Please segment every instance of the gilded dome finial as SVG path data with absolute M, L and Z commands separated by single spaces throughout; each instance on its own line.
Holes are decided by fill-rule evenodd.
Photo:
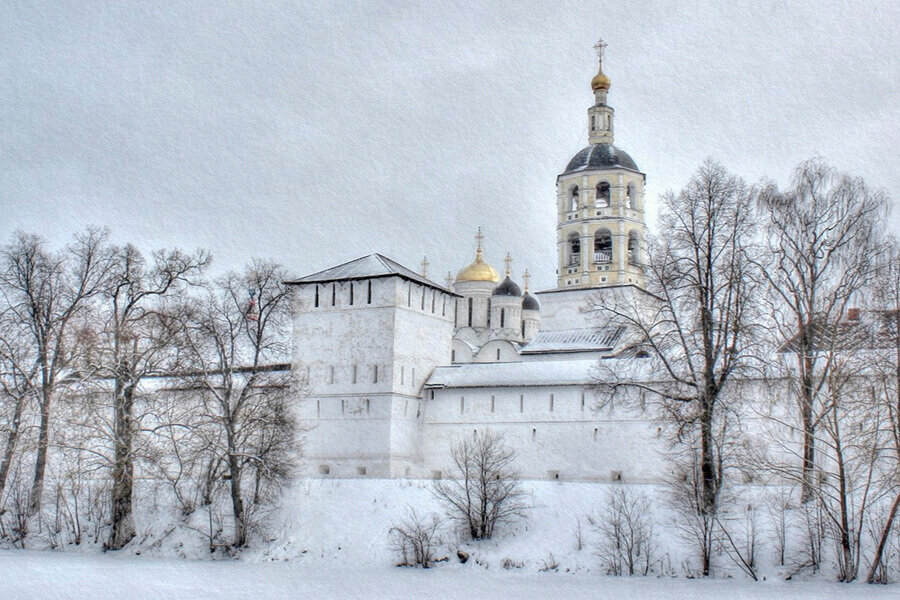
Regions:
M 476 252 L 475 261 L 458 273 L 456 281 L 486 281 L 499 282 L 499 276 L 496 270 L 484 261 L 483 256 L 482 243 L 484 236 L 480 226 L 475 236 L 476 242 Z
M 594 46 L 598 56 L 598 72 L 591 81 L 591 86 L 594 91 L 599 89 L 608 90 L 610 86 L 610 79 L 602 72 L 602 63 L 604 51 L 607 45 L 601 38 Z
M 527 293 L 529 290 L 529 284 L 531 276 L 527 268 L 526 268 L 523 274 L 524 287 L 524 291 Z

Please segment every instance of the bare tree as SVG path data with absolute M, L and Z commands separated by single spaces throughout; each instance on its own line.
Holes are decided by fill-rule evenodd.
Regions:
M 887 456 L 890 464 L 885 473 L 885 487 L 894 492 L 883 525 L 877 536 L 876 548 L 866 577 L 867 583 L 874 583 L 882 565 L 882 559 L 900 508 L 900 242 L 895 238 L 890 238 L 878 268 L 874 288 L 875 317 L 877 326 L 875 349 L 872 356 L 873 382 L 872 392 L 873 402 L 879 414 L 883 415 L 884 430 L 879 433 L 883 436 Z
M 90 300 L 101 291 L 111 265 L 105 245 L 107 234 L 105 230 L 89 229 L 77 235 L 65 252 L 51 253 L 41 238 L 19 232 L 12 242 L 0 251 L 0 290 L 10 310 L 27 331 L 29 342 L 33 347 L 38 373 L 35 395 L 39 410 L 39 428 L 33 480 L 29 500 L 29 515 L 38 514 L 41 505 L 50 437 L 52 412 L 54 399 L 77 356 L 78 347 L 71 329 L 87 308 Z
M 633 362 L 637 373 L 600 361 L 598 387 L 612 398 L 618 390 L 635 392 L 658 409 L 664 422 L 673 427 L 676 441 L 696 440 L 699 503 L 695 507 L 707 518 L 714 518 L 723 481 L 723 441 L 729 433 L 726 427 L 736 421 L 725 418 L 726 400 L 734 397 L 735 379 L 754 368 L 756 343 L 755 316 L 758 278 L 750 252 L 754 231 L 753 199 L 756 192 L 716 163 L 707 160 L 681 192 L 665 194 L 661 230 L 665 232 L 649 249 L 646 268 L 647 290 L 653 296 L 639 299 L 615 292 L 599 297 L 593 307 L 603 321 L 624 326 L 637 334 L 634 355 L 648 354 L 649 358 Z M 709 574 L 708 552 L 703 551 L 703 574 Z
M 792 340 L 793 352 L 787 355 L 793 362 L 792 390 L 803 432 L 801 501 L 805 502 L 813 497 L 816 430 L 821 418 L 820 399 L 833 367 L 834 348 L 824 347 L 818 331 L 836 328 L 859 292 L 873 276 L 880 242 L 879 236 L 887 205 L 884 195 L 869 189 L 862 180 L 839 173 L 819 160 L 809 160 L 796 167 L 790 189 L 781 193 L 774 185 L 767 186 L 759 195 L 769 252 L 761 270 L 767 279 L 774 297 L 773 310 L 780 340 Z
M 448 472 L 448 478 L 434 481 L 432 491 L 436 498 L 447 508 L 450 518 L 458 522 L 473 540 L 492 538 L 497 526 L 515 521 L 525 516 L 526 506 L 518 472 L 513 469 L 517 453 L 503 442 L 503 435 L 487 431 L 477 431 L 451 445 L 450 456 L 453 466 Z
M 232 547 L 243 547 L 247 544 L 251 509 L 256 509 L 272 497 L 289 473 L 296 448 L 296 431 L 291 410 L 294 394 L 290 384 L 290 369 L 282 361 L 287 354 L 290 301 L 284 270 L 274 263 L 256 261 L 241 275 L 232 273 L 220 279 L 198 303 L 187 318 L 185 334 L 186 348 L 195 372 L 184 376 L 188 388 L 195 391 L 199 402 L 197 420 L 189 425 L 193 433 L 203 438 L 205 447 L 215 454 L 209 464 L 213 473 L 220 470 L 228 484 L 233 528 Z
M 28 401 L 34 397 L 36 380 L 38 374 L 37 363 L 34 359 L 33 349 L 25 335 L 27 332 L 10 309 L 0 311 L 0 419 L 0 431 L 5 432 L 6 438 L 2 457 L 0 457 L 0 499 L 3 498 L 12 465 L 19 446 L 19 442 L 25 423 Z
M 113 425 L 111 430 L 113 445 L 113 459 L 111 497 L 111 531 L 105 547 L 119 550 L 134 537 L 133 492 L 135 437 L 138 426 L 135 417 L 135 395 L 145 376 L 172 372 L 177 368 L 175 344 L 179 324 L 183 322 L 177 315 L 178 302 L 169 301 L 184 291 L 185 286 L 198 283 L 197 279 L 209 261 L 209 254 L 201 250 L 190 256 L 177 250 L 155 252 L 149 265 L 139 250 L 131 245 L 111 250 L 111 267 L 102 293 L 100 357 L 95 367 L 98 374 L 112 382 Z
M 431 567 L 436 560 L 435 552 L 442 542 L 440 535 L 442 524 L 440 518 L 433 513 L 428 519 L 417 514 L 413 508 L 407 506 L 407 514 L 402 522 L 392 527 L 389 532 L 392 537 L 392 545 L 395 552 L 399 555 L 401 560 L 398 566 L 421 566 L 425 568 Z
M 654 535 L 653 518 L 650 501 L 646 494 L 633 492 L 621 487 L 617 487 L 608 491 L 604 507 L 599 514 L 589 517 L 589 522 L 601 537 L 596 552 L 600 558 L 607 573 L 611 575 L 646 575 L 650 572 L 656 540 Z

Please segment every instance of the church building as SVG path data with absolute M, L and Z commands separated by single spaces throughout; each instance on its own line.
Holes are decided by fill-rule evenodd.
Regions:
M 507 253 L 502 274 L 485 260 L 485 238 L 478 230 L 472 262 L 442 284 L 429 279 L 425 260 L 419 273 L 377 253 L 288 282 L 294 287 L 293 324 L 293 367 L 297 381 L 302 382 L 301 423 L 307 432 L 304 453 L 309 475 L 322 477 L 439 478 L 448 467 L 452 442 L 483 429 L 503 434 L 505 442 L 517 450 L 517 466 L 525 479 L 654 482 L 663 477 L 661 462 L 652 456 L 663 449 L 658 428 L 640 412 L 600 404 L 595 391 L 599 361 L 634 361 L 633 338 L 622 326 L 603 325 L 588 308 L 593 298 L 612 291 L 635 303 L 644 302 L 645 177 L 631 156 L 614 144 L 614 109 L 607 103 L 611 80 L 602 72 L 603 42 L 596 46 L 600 65 L 591 82 L 594 103 L 588 108 L 588 145 L 573 156 L 556 180 L 558 264 L 555 289 L 531 291 L 527 269 L 517 282 Z

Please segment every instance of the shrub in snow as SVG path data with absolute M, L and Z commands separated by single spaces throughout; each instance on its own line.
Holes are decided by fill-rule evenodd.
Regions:
M 442 543 L 440 532 L 442 528 L 442 523 L 439 517 L 433 513 L 426 518 L 419 516 L 413 508 L 408 508 L 405 519 L 390 529 L 392 547 L 399 557 L 398 566 L 421 566 L 428 569 L 436 560 L 435 553 Z
M 618 486 L 607 493 L 604 509 L 597 515 L 588 517 L 588 521 L 599 536 L 599 540 L 596 551 L 606 572 L 611 575 L 647 575 L 650 571 L 653 556 L 655 540 L 651 507 L 648 497 L 642 493 L 637 493 Z
M 517 452 L 504 444 L 503 436 L 489 431 L 476 432 L 471 435 L 451 445 L 452 468 L 448 470 L 448 479 L 434 480 L 432 488 L 433 494 L 447 508 L 450 518 L 458 522 L 472 539 L 486 539 L 492 536 L 497 525 L 511 522 L 523 517 L 527 507 L 523 500 L 524 496 L 519 475 L 512 467 Z

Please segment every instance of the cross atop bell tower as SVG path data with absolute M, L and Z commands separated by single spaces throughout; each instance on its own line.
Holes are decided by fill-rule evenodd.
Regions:
M 589 144 L 595 144 L 600 143 L 613 144 L 613 108 L 607 105 L 607 94 L 610 87 L 610 79 L 603 73 L 603 58 L 607 44 L 601 38 L 594 46 L 598 59 L 598 72 L 591 81 L 591 85 L 595 98 L 595 104 L 588 110 L 589 120 Z

